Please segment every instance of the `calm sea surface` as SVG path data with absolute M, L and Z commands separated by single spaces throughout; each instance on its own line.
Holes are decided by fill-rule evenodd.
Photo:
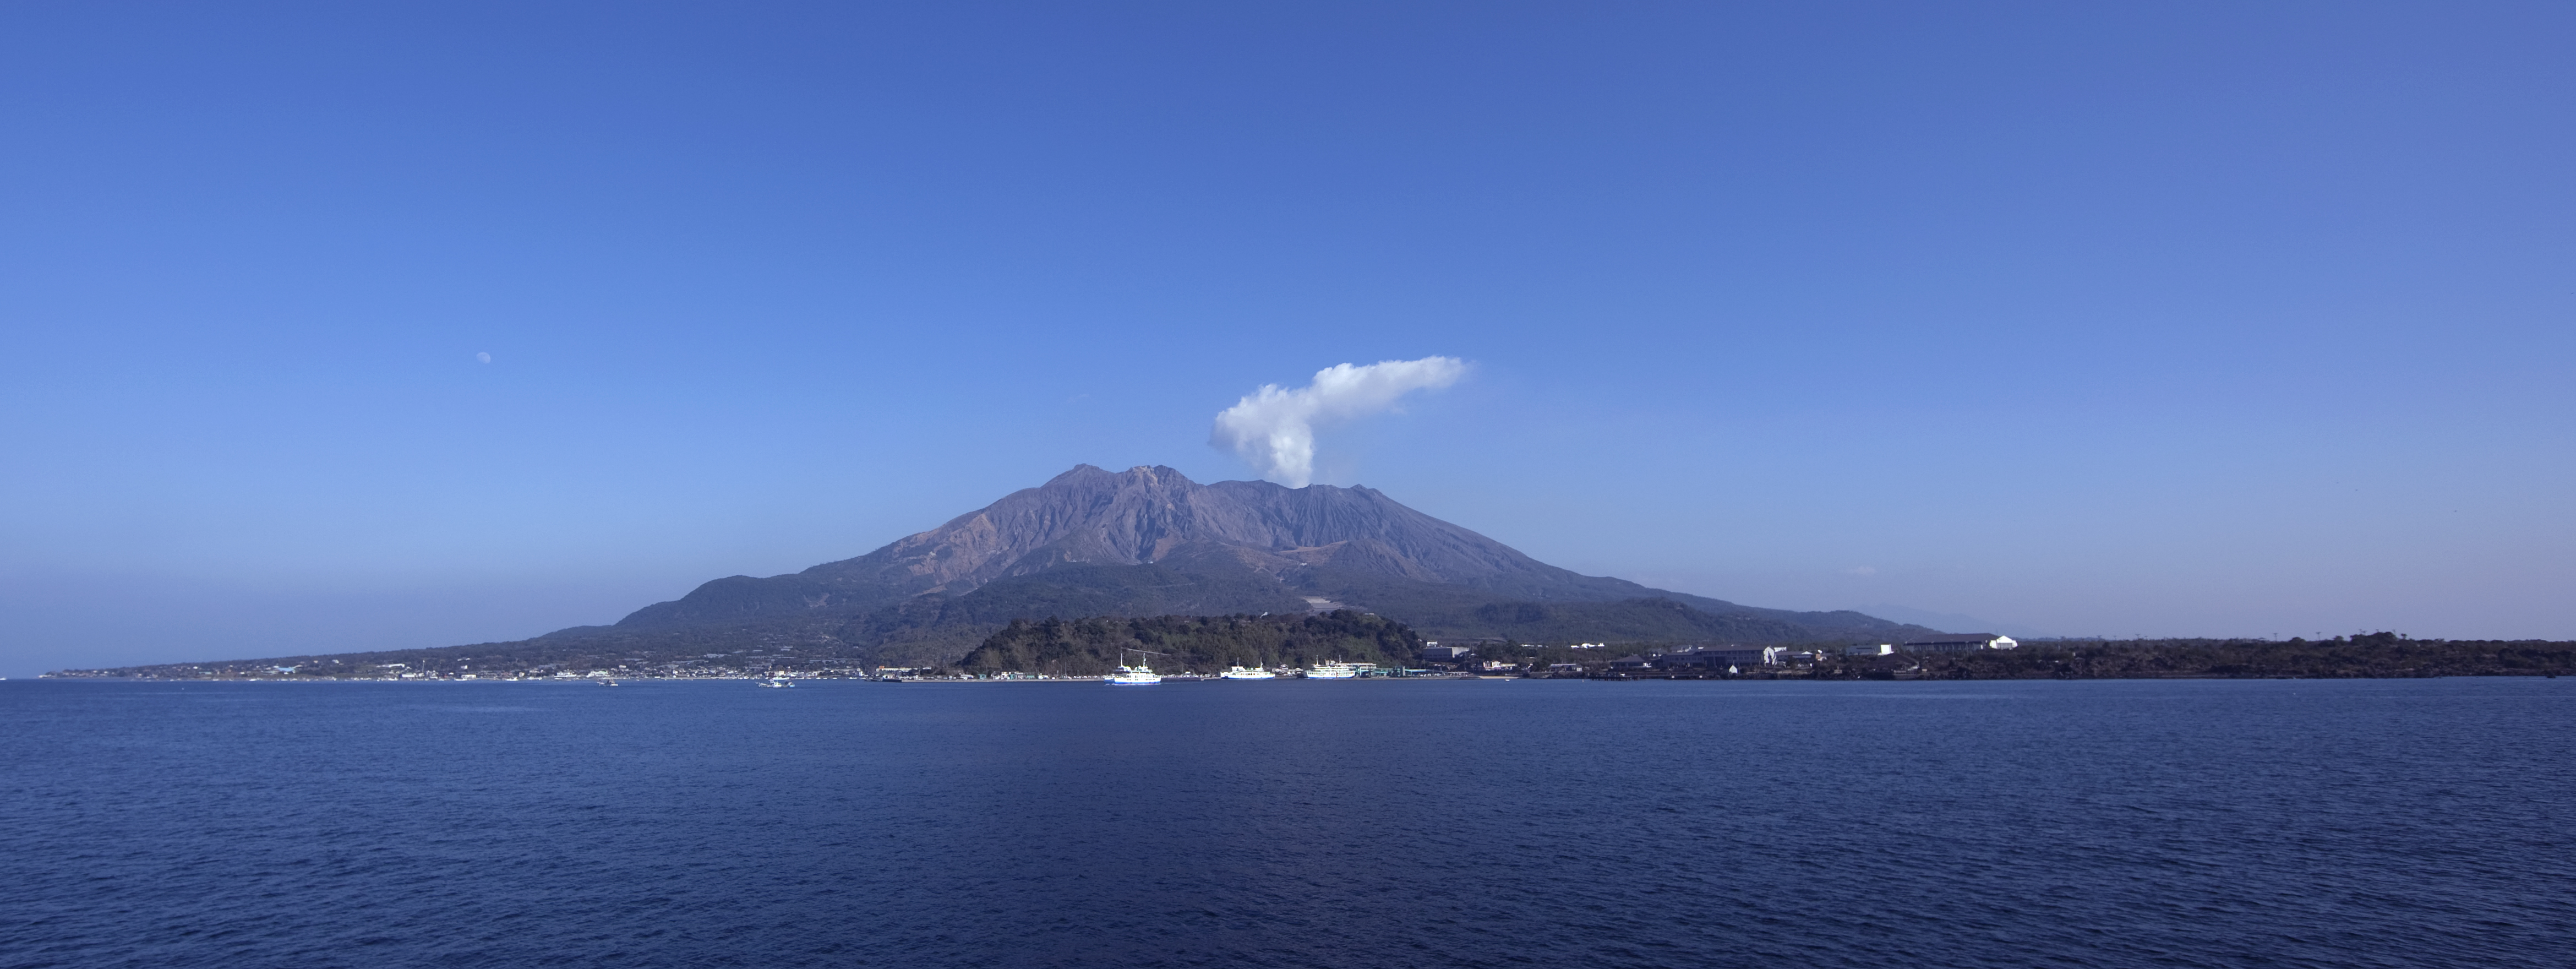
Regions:
M 777 691 L 742 683 L 396 684 L 0 683 L 0 966 L 100 966 L 2548 966 L 2576 966 L 2576 679 L 1908 684 L 1477 682 L 897 685 L 819 682 Z

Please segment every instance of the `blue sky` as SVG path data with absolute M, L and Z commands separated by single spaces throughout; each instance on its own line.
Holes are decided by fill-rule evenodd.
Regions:
M 1448 354 L 1471 362 L 1466 380 L 1321 440 L 1319 481 L 1366 484 L 1562 566 L 1770 607 L 1906 606 L 2069 634 L 2576 636 L 2576 178 L 2576 11 L 2562 4 L 1740 5 L 232 5 L 57 3 L 0 10 L 0 326 L 13 352 L 0 393 L 0 676 L 85 665 L 485 641 L 604 621 L 722 574 L 774 574 L 860 553 L 1083 463 L 1172 465 L 1203 481 L 1251 475 L 1207 440 L 1212 417 L 1261 383 L 1299 384 L 1323 366 Z

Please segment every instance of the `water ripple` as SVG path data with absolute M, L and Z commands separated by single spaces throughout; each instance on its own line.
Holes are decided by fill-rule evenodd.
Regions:
M 2566 745 L 2576 731 L 2576 694 L 2558 680 L 1798 685 L 1792 683 L 1199 684 L 1114 692 L 1089 685 L 899 686 L 831 682 L 772 692 L 730 683 L 636 683 L 615 691 L 531 684 L 442 685 L 442 703 L 423 704 L 420 685 L 0 683 L 0 965 L 49 966 L 1962 966 L 2310 967 L 2564 965 L 2576 947 Z

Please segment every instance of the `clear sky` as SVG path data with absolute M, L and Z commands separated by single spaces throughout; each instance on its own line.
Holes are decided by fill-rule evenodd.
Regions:
M 1262 384 L 1300 385 L 1325 366 L 1444 355 L 1468 362 L 1459 381 L 1318 439 L 1317 481 L 1365 484 L 1562 566 L 1763 606 L 1903 606 L 2064 634 L 2576 636 L 2576 5 L 2533 4 L 912 4 L 122 4 L 88 1 L 0 6 L 0 600 L 0 671 L 471 642 L 607 621 L 723 574 L 769 575 L 863 552 L 1081 464 L 1171 464 L 1201 481 L 1252 476 L 1242 457 L 1209 444 L 1211 419 Z

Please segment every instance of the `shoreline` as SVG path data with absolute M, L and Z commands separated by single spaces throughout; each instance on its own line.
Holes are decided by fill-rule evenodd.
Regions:
M 2234 675 L 2207 673 L 2172 673 L 2157 675 L 2028 676 L 1822 676 L 1791 674 L 1705 675 L 1497 676 L 1445 674 L 1416 676 L 1331 679 L 1318 682 L 1510 682 L 1521 681 L 1611 683 L 1679 682 L 1876 683 L 1948 683 L 2155 681 L 2323 681 L 2470 679 L 2558 679 L 2557 672 L 2520 671 L 2381 675 Z M 47 673 L 15 682 L 141 683 L 481 685 L 490 684 L 585 686 L 691 682 L 764 683 L 778 678 L 764 676 L 619 677 L 606 679 L 483 678 L 193 677 L 85 676 Z M 796 682 L 874 683 L 895 685 L 1102 684 L 1110 677 L 944 677 L 886 678 L 851 676 L 805 676 L 784 678 Z M 1166 678 L 1160 685 L 1233 682 L 1216 676 L 1192 679 Z M 1261 682 L 1303 682 L 1305 677 L 1284 677 Z

